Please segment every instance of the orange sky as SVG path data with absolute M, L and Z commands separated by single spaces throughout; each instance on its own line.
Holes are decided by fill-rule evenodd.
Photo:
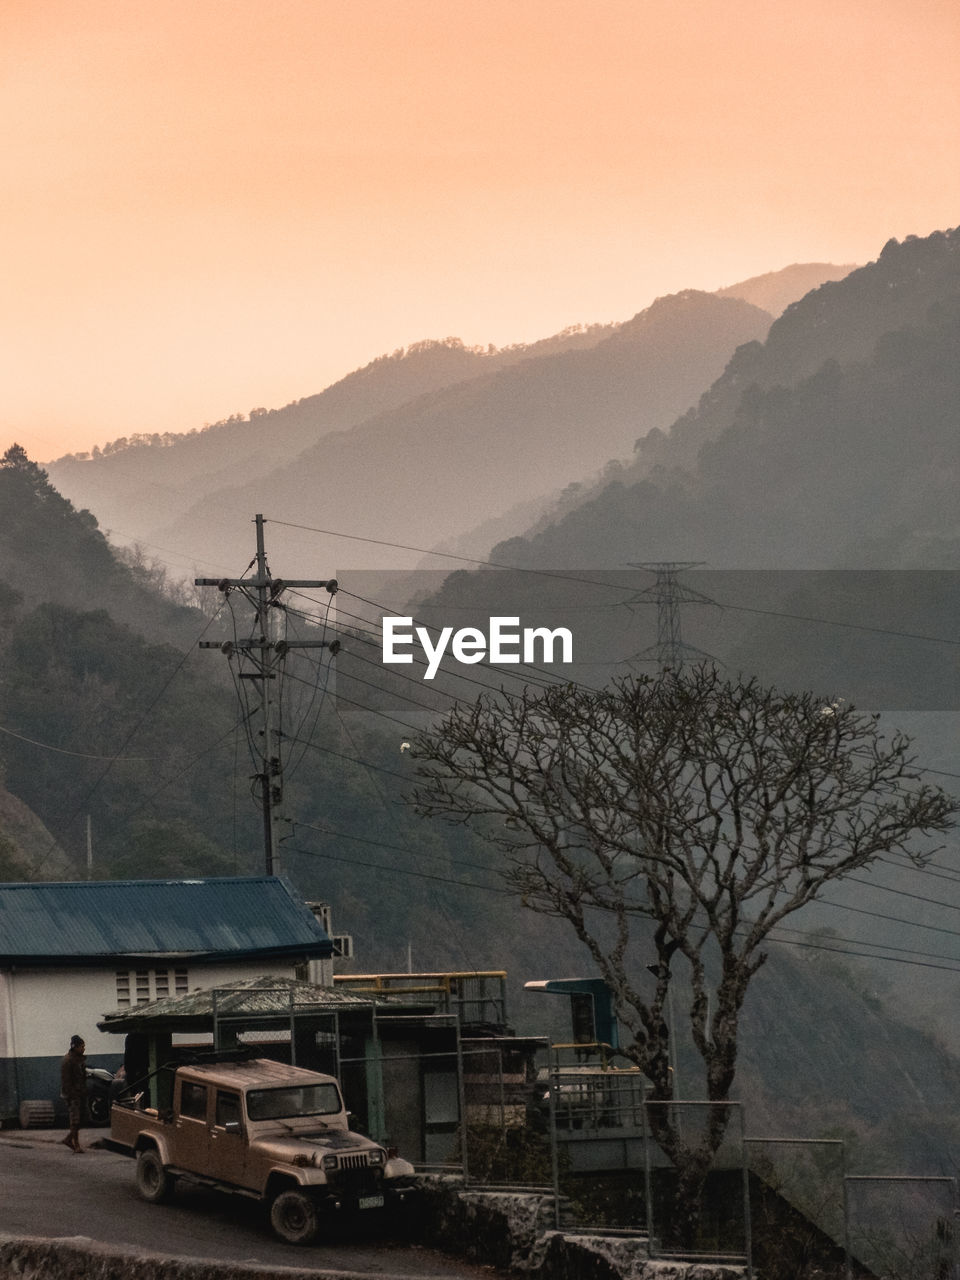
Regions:
M 960 223 L 960 5 L 950 0 L 537 0 L 5 0 L 0 18 L 2 412 L 0 445 L 17 440 L 39 461 L 137 431 L 185 430 L 258 406 L 275 407 L 315 392 L 379 354 L 426 337 L 460 336 L 469 343 L 531 341 L 573 323 L 626 319 L 659 295 L 687 287 L 713 288 L 796 261 L 867 261 L 893 236 L 928 233 Z

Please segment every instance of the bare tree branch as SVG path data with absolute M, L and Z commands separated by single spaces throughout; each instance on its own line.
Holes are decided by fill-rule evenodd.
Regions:
M 474 826 L 503 852 L 502 874 L 532 910 L 567 919 L 614 994 L 619 1017 L 631 1039 L 624 1052 L 651 1078 L 655 1100 L 671 1098 L 669 1040 L 664 1012 L 677 955 L 685 960 L 691 1035 L 703 1066 L 706 1098 L 721 1105 L 728 1100 L 736 1069 L 739 1015 L 750 981 L 766 959 L 762 946 L 778 923 L 816 898 L 825 886 L 893 852 L 920 864 L 930 853 L 929 840 L 950 828 L 960 807 L 953 798 L 920 780 L 905 735 L 882 736 L 876 718 L 808 693 L 782 694 L 752 681 L 732 681 L 705 666 L 650 678 L 621 679 L 599 694 L 570 685 L 480 699 L 473 707 L 459 706 L 414 745 L 419 781 L 414 801 L 422 814 Z M 685 1142 L 667 1107 L 660 1108 L 655 1135 L 694 1190 L 723 1138 L 729 1109 L 718 1105 L 696 1143 Z

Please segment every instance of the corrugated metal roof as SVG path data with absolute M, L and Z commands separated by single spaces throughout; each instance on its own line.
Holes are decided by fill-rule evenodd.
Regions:
M 332 944 L 323 928 L 285 879 L 264 876 L 186 880 L 119 881 L 0 884 L 0 964 L 90 960 L 121 957 L 250 957 L 291 954 L 322 957 L 332 954 Z
M 177 1027 L 184 1025 L 211 1027 L 215 1000 L 218 1017 L 275 1018 L 288 1023 L 291 1013 L 331 1012 L 390 1006 L 395 1002 L 381 998 L 377 1000 L 280 976 L 262 976 L 208 989 L 201 989 L 108 1013 L 98 1024 L 101 1030 L 126 1032 L 164 1026 Z

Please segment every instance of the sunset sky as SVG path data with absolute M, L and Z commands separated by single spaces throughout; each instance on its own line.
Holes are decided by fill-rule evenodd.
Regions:
M 573 323 L 627 319 L 660 295 L 689 287 L 714 288 L 797 261 L 865 262 L 889 239 L 956 226 L 960 215 L 960 4 L 949 0 L 481 0 L 5 0 L 0 21 L 2 410 L 0 445 L 18 441 L 41 462 L 137 431 L 182 431 L 259 406 L 276 407 L 316 392 L 383 352 L 432 336 L 499 345 L 537 339 Z

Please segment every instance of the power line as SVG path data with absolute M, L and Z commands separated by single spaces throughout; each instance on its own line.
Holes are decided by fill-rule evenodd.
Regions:
M 400 867 L 347 858 L 337 855 L 285 845 L 283 846 L 290 852 L 375 870 L 404 875 L 457 887 L 463 887 L 508 896 L 515 896 L 511 890 L 494 886 L 488 886 L 439 876 L 405 867 Z
M 844 877 L 845 882 L 859 884 L 879 890 L 926 903 L 926 904 L 939 906 L 954 911 L 960 910 L 960 905 L 941 901 L 903 890 L 861 879 L 855 876 Z
M 960 972 L 960 959 L 956 965 L 934 963 L 930 960 L 904 958 L 903 954 L 891 955 L 877 954 L 879 949 L 902 952 L 906 955 L 924 955 L 928 954 L 869 942 L 852 945 L 869 946 L 878 950 L 867 952 L 829 946 L 819 942 L 803 941 L 778 937 L 771 933 L 765 936 L 764 942 L 871 960 L 883 960 L 888 962 L 949 972 Z M 463 887 L 517 899 L 518 895 L 511 889 L 462 881 L 401 866 L 383 864 L 285 845 L 291 852 L 368 869 L 403 875 L 458 887 Z M 335 837 L 357 840 L 389 850 L 396 850 L 398 847 L 318 828 L 312 828 Z M 737 930 L 742 937 L 747 930 Z M 297 822 L 294 826 L 310 826 Z
M 373 770 L 384 775 L 396 778 L 408 783 L 412 780 L 408 774 L 402 774 L 358 757 L 354 757 L 325 746 L 283 733 L 283 737 L 290 741 L 303 745 L 305 749 L 313 750 L 320 753 L 329 755 L 346 762 L 355 764 L 363 768 Z M 298 822 L 297 825 L 307 825 Z
M 101 761 L 108 761 L 112 763 L 123 762 L 144 762 L 159 758 L 160 757 L 139 757 L 112 755 L 102 755 L 78 752 L 54 746 L 48 743 L 44 743 L 4 727 L 0 725 L 0 733 L 44 750 L 81 759 Z
M 547 578 L 620 591 L 624 589 L 622 585 L 555 571 L 518 566 L 479 558 L 462 556 L 379 539 L 375 539 L 276 520 L 271 520 L 276 524 L 329 536 L 454 560 L 476 566 L 504 570 L 512 573 L 536 575 Z M 787 619 L 894 637 L 948 645 L 953 647 L 960 646 L 960 639 L 929 635 L 789 612 L 737 605 L 717 601 L 711 602 L 726 610 Z

